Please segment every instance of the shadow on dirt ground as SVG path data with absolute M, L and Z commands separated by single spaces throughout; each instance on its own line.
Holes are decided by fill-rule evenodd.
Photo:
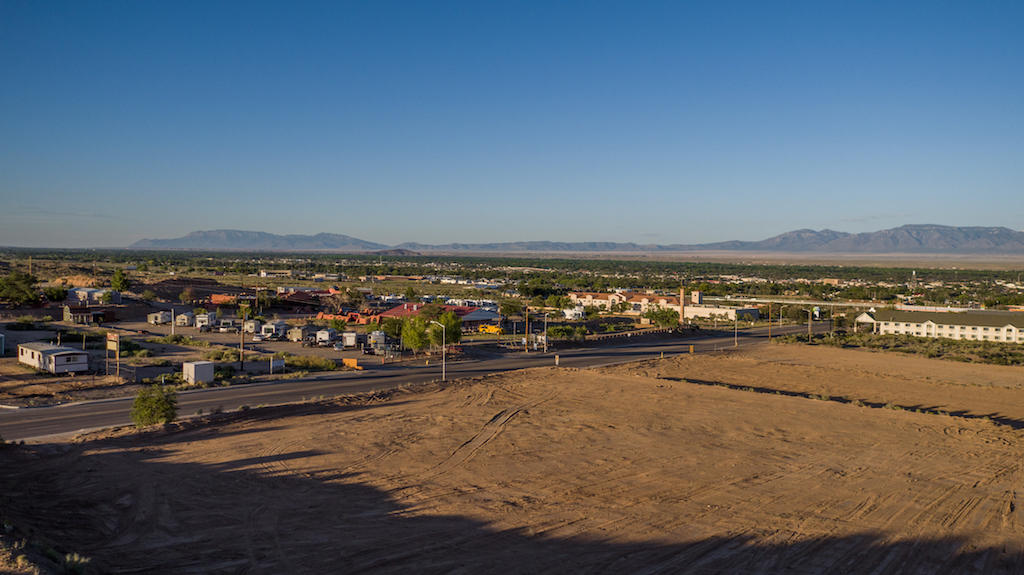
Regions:
M 170 445 L 183 438 L 170 436 L 136 436 L 68 445 L 8 446 L 0 451 L 0 494 L 4 519 L 27 538 L 62 553 L 75 552 L 90 558 L 90 568 L 98 572 L 246 573 L 430 573 L 469 572 L 535 573 L 539 572 L 836 573 L 898 572 L 903 573 L 1018 573 L 1024 570 L 1024 558 L 1003 548 L 969 548 L 958 538 L 926 538 L 892 541 L 880 534 L 862 533 L 847 536 L 802 538 L 794 534 L 755 533 L 686 540 L 684 523 L 676 543 L 652 541 L 628 542 L 605 540 L 593 530 L 572 538 L 547 537 L 541 525 L 499 531 L 480 519 L 449 515 L 426 515 L 401 505 L 389 494 L 337 469 L 314 469 L 295 474 L 289 464 L 317 455 L 317 449 L 270 450 L 258 456 L 211 463 L 169 462 Z M 202 441 L 202 436 L 188 436 L 189 441 Z

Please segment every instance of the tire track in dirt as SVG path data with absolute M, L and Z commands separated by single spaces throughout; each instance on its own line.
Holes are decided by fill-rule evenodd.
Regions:
M 543 397 L 517 405 L 511 408 L 505 409 L 497 413 L 470 438 L 453 451 L 448 457 L 438 464 L 418 477 L 417 482 L 433 479 L 448 473 L 469 461 L 485 446 L 505 429 L 509 422 L 523 411 L 537 406 L 552 399 L 558 395 L 556 390 Z

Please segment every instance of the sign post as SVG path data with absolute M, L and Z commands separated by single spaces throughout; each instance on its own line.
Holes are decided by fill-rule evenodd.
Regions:
M 116 333 L 109 333 L 108 331 L 106 341 L 106 351 L 105 356 L 107 360 L 107 366 L 106 371 L 109 376 L 109 351 L 115 351 L 115 375 L 119 378 L 119 366 L 120 334 Z

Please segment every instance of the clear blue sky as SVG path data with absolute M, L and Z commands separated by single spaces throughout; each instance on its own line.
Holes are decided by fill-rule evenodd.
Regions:
M 797 228 L 867 231 L 914 223 L 1024 227 L 1024 10 L 1023 2 L 464 2 L 73 2 L 1 0 L 0 16 L 0 245 L 122 246 L 144 237 L 177 237 L 193 230 L 227 228 L 287 233 L 339 232 L 384 243 L 538 240 L 691 243 L 736 239 L 756 240 Z

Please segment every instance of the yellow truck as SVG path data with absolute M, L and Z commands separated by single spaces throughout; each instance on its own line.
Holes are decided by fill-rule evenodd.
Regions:
M 486 324 L 478 326 L 478 332 L 484 334 L 495 334 L 500 335 L 504 333 L 500 325 L 492 325 Z

